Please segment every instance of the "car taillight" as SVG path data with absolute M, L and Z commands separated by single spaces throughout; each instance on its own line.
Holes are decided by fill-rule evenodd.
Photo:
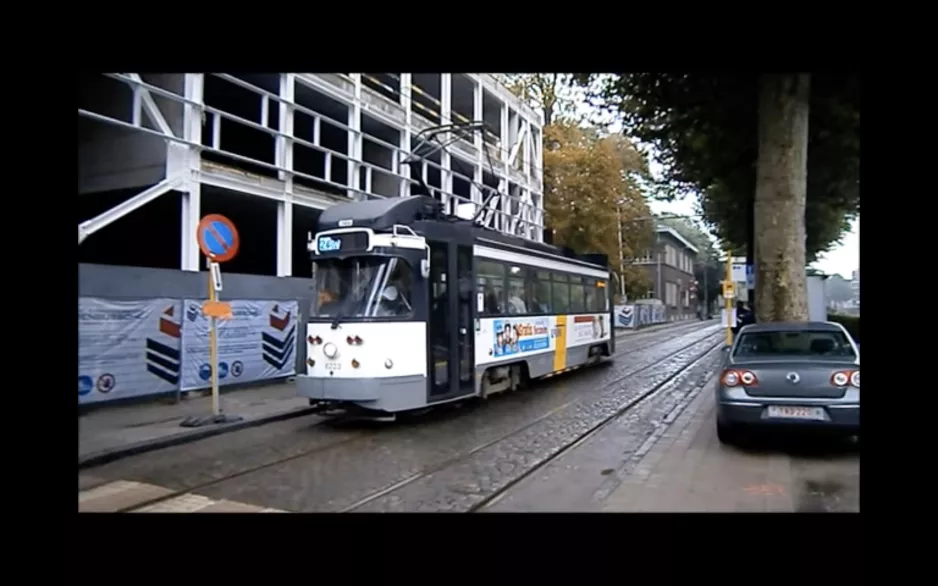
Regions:
M 725 370 L 721 376 L 722 385 L 732 387 L 742 384 L 744 386 L 754 386 L 758 385 L 758 379 L 755 374 L 750 371 L 742 370 Z
M 852 386 L 859 388 L 860 370 L 855 371 L 836 371 L 831 377 L 831 384 L 838 387 Z

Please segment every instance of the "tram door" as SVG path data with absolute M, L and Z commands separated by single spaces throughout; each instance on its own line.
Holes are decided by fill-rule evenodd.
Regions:
M 457 373 L 459 394 L 469 394 L 475 391 L 474 368 L 474 343 L 475 339 L 474 316 L 475 284 L 472 269 L 473 251 L 471 246 L 456 246 L 457 254 L 456 273 L 459 277 L 459 292 L 457 300 L 457 314 L 458 326 L 456 330 L 457 338 L 458 364 Z
M 429 325 L 430 348 L 429 369 L 431 380 L 428 402 L 439 401 L 474 392 L 474 335 L 472 271 L 472 248 L 443 242 L 430 242 L 431 262 L 430 291 L 431 305 Z

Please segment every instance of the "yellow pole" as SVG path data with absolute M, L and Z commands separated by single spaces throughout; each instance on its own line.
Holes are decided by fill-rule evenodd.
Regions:
M 733 307 L 732 298 L 725 294 L 724 294 L 725 306 L 727 318 L 726 337 L 726 342 L 727 346 L 731 346 L 733 342 L 732 324 L 733 326 L 732 311 Z M 727 250 L 727 255 L 725 277 L 725 283 L 730 284 L 732 283 L 732 260 L 731 251 Z M 724 293 L 725 293 L 729 287 L 724 287 Z
M 209 343 L 211 371 L 212 401 L 213 415 L 217 417 L 220 413 L 219 403 L 218 364 L 217 332 L 216 327 L 216 318 L 211 316 L 210 321 Z M 217 301 L 216 294 L 214 287 L 212 267 L 213 262 L 209 261 L 208 281 L 209 297 L 209 301 L 213 302 Z

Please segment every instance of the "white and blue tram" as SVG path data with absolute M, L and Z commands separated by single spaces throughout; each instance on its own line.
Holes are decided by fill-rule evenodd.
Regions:
M 306 330 L 306 373 L 296 377 L 300 395 L 325 409 L 358 407 L 382 416 L 514 389 L 531 380 L 603 360 L 614 353 L 611 276 L 606 255 L 577 255 L 568 250 L 501 234 L 461 219 L 442 214 L 440 202 L 428 195 L 338 204 L 321 213 L 317 234 L 309 234 L 315 292 Z

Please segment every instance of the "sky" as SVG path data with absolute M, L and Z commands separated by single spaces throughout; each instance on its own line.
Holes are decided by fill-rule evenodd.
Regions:
M 859 269 L 859 238 L 860 220 L 858 218 L 851 223 L 851 231 L 845 235 L 841 244 L 822 256 L 810 266 L 828 275 L 839 274 L 849 281 L 852 277 L 852 271 Z M 654 213 L 681 215 L 695 215 L 696 198 L 687 197 L 683 200 L 670 202 L 651 201 L 649 205 Z
M 850 231 L 844 235 L 841 243 L 830 251 L 819 258 L 811 267 L 829 275 L 838 274 L 848 280 L 852 278 L 852 271 L 859 269 L 859 217 L 850 224 Z M 670 202 L 650 201 L 649 205 L 653 213 L 692 216 L 696 214 L 696 196 L 688 196 L 681 200 Z M 582 115 L 589 115 L 594 113 L 592 107 L 584 100 L 577 100 L 577 112 Z M 657 177 L 661 176 L 663 169 L 652 157 L 649 163 L 649 168 L 652 174 Z M 621 127 L 618 122 L 611 122 L 608 129 L 612 132 L 621 132 Z M 570 95 L 575 99 L 580 96 Z

